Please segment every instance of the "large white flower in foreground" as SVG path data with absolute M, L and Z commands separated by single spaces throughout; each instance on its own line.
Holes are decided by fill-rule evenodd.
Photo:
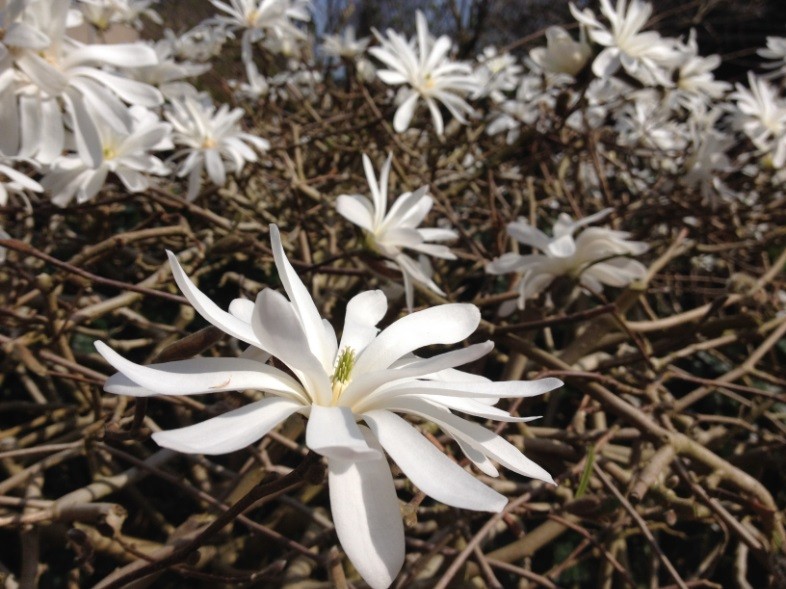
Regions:
M 402 193 L 388 211 L 388 182 L 391 165 L 391 155 L 385 161 L 378 184 L 371 160 L 364 153 L 363 163 L 372 198 L 360 195 L 340 195 L 336 203 L 337 212 L 363 229 L 369 246 L 383 256 L 390 259 L 401 272 L 404 280 L 406 302 L 409 309 L 413 308 L 414 296 L 413 280 L 423 284 L 436 293 L 445 295 L 431 278 L 431 267 L 424 255 L 453 260 L 457 258 L 447 246 L 428 242 L 457 239 L 458 235 L 454 230 L 435 228 L 418 228 L 433 206 L 433 198 L 427 194 L 428 187 L 424 186 L 412 193 Z M 417 261 L 403 252 L 404 248 L 417 252 L 421 255 Z
M 606 209 L 574 222 L 567 214 L 562 213 L 553 227 L 553 239 L 532 226 L 523 218 L 509 224 L 507 228 L 509 234 L 522 244 L 542 250 L 543 254 L 520 255 L 516 253 L 507 253 L 487 265 L 487 271 L 492 274 L 521 272 L 521 279 L 518 284 L 519 296 L 518 302 L 519 308 L 524 308 L 526 299 L 534 298 L 549 286 L 556 277 L 563 276 L 575 278 L 583 285 L 593 290 L 601 291 L 604 284 L 616 287 L 626 286 L 634 280 L 645 277 L 646 269 L 640 262 L 624 257 L 641 254 L 649 248 L 645 242 L 628 241 L 629 233 L 598 227 L 585 228 L 575 240 L 574 233 L 579 229 L 608 215 L 612 209 Z
M 251 345 L 241 358 L 197 358 L 142 367 L 125 359 L 99 341 L 96 349 L 119 371 L 104 384 L 107 392 L 137 396 L 194 394 L 251 389 L 267 393 L 263 399 L 195 425 L 152 434 L 159 445 L 187 453 L 217 454 L 236 451 L 258 440 L 292 414 L 299 413 L 308 418 L 305 444 L 327 459 L 331 508 L 337 535 L 350 560 L 369 585 L 375 588 L 389 587 L 404 562 L 404 531 L 394 484 L 384 453 L 388 454 L 419 489 L 441 502 L 460 508 L 499 512 L 508 500 L 473 477 L 441 452 L 397 413 L 408 413 L 431 421 L 456 440 L 466 457 L 488 476 L 498 475 L 492 460 L 520 474 L 552 483 L 548 473 L 517 450 L 513 445 L 478 424 L 455 415 L 451 410 L 503 421 L 526 421 L 493 406 L 501 398 L 534 396 L 561 386 L 560 380 L 495 382 L 453 369 L 489 353 L 491 341 L 421 359 L 413 351 L 436 344 L 453 344 L 468 338 L 481 320 L 477 307 L 467 304 L 447 304 L 408 315 L 379 332 L 376 325 L 386 313 L 387 301 L 380 291 L 366 291 L 350 299 L 340 342 L 329 323 L 322 319 L 309 293 L 286 258 L 277 228 L 271 225 L 271 247 L 286 295 L 265 288 L 254 302 L 236 299 L 225 313 L 189 281 L 173 254 L 169 253 L 175 281 L 204 319 Z M 264 349 L 288 368 L 288 373 L 262 362 Z
M 386 30 L 387 38 L 382 37 L 378 31 L 373 31 L 381 45 L 368 51 L 388 67 L 377 72 L 378 77 L 388 85 L 406 85 L 399 95 L 401 102 L 394 116 L 393 127 L 399 134 L 409 127 L 419 99 L 423 99 L 428 106 L 437 134 L 443 135 L 444 124 L 438 103 L 442 103 L 456 119 L 463 124 L 467 122 L 465 117 L 473 114 L 474 110 L 462 97 L 481 89 L 481 85 L 472 73 L 472 69 L 468 64 L 450 61 L 448 54 L 453 44 L 448 36 L 441 36 L 435 41 L 430 37 L 426 20 L 422 12 L 417 11 L 416 18 L 417 38 L 411 42 L 391 29 Z
M 749 72 L 748 77 L 750 90 L 738 83 L 735 92 L 731 94 L 730 98 L 736 100 L 737 112 L 734 113 L 736 125 L 746 134 L 762 154 L 770 154 L 773 166 L 779 168 L 786 164 L 786 100 L 780 97 L 776 88 L 764 80 Z

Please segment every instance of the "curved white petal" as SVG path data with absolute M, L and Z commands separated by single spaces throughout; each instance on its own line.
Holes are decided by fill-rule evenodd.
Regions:
M 330 459 L 358 462 L 369 460 L 378 460 L 381 452 L 369 446 L 356 422 L 354 413 L 348 407 L 327 407 L 315 404 L 311 409 L 306 430 L 306 445 L 312 450 Z
M 343 332 L 339 350 L 350 348 L 358 355 L 375 338 L 379 330 L 376 326 L 384 316 L 387 310 L 387 299 L 381 290 L 362 292 L 352 298 L 347 305 Z
M 419 96 L 416 92 L 412 92 L 408 98 L 399 106 L 394 116 L 393 127 L 396 132 L 401 133 L 407 130 L 413 117 Z
M 446 304 L 413 313 L 398 320 L 380 333 L 366 348 L 356 361 L 355 370 L 360 373 L 387 368 L 394 362 L 406 354 L 422 347 L 435 344 L 452 344 L 464 339 L 474 332 L 480 322 L 480 311 L 472 304 Z
M 387 461 L 381 453 L 381 449 L 365 427 L 360 427 L 370 446 L 380 450 L 380 458 L 357 462 L 328 458 L 328 477 L 331 511 L 338 538 L 346 554 L 365 581 L 374 589 L 388 589 L 403 565 L 405 556 L 405 541 L 403 523 L 392 477 Z
M 362 415 L 384 449 L 414 484 L 426 494 L 443 503 L 459 508 L 483 511 L 500 512 L 507 503 L 507 498 L 482 483 L 446 456 L 402 418 L 388 411 L 371 411 Z
M 288 399 L 269 397 L 194 425 L 172 430 L 157 432 L 152 435 L 153 440 L 160 446 L 181 452 L 214 455 L 237 451 L 255 442 L 292 414 L 303 408 L 301 404 Z
M 95 348 L 120 373 L 109 378 L 103 387 L 107 392 L 137 396 L 164 395 L 188 395 L 237 390 L 255 389 L 307 402 L 300 386 L 292 377 L 273 367 L 246 358 L 199 358 L 142 366 L 125 359 L 101 341 L 95 341 Z
M 372 208 L 366 197 L 359 195 L 341 195 L 337 198 L 336 205 L 336 209 L 338 213 L 351 222 L 365 230 L 373 233 L 374 229 Z
M 167 254 L 175 281 L 183 294 L 202 317 L 210 323 L 230 335 L 247 343 L 258 347 L 262 347 L 258 339 L 254 333 L 249 323 L 221 309 L 207 296 L 198 289 L 186 274 L 180 265 L 176 257 L 172 252 L 167 250 Z

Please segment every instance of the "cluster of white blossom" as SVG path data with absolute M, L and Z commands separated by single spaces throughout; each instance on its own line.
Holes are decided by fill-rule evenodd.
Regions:
M 639 0 L 600 0 L 600 14 L 570 5 L 579 33 L 553 26 L 545 32 L 545 45 L 531 50 L 525 59 L 487 47 L 474 62 L 457 60 L 451 38 L 431 36 L 424 13 L 416 12 L 414 39 L 389 29 L 361 39 L 350 26 L 339 35 L 326 35 L 318 53 L 304 25 L 310 20 L 310 0 L 210 0 L 218 14 L 180 36 L 168 29 L 158 42 L 109 43 L 103 38 L 112 25 L 142 26 L 145 19 L 161 22 L 151 0 L 0 0 L 0 207 L 12 199 L 47 198 L 60 207 L 96 199 L 109 181 L 130 194 L 164 185 L 189 200 L 197 199 L 206 180 L 220 188 L 271 148 L 270 141 L 244 130 L 244 120 L 263 99 L 271 104 L 295 100 L 318 105 L 327 72 L 341 70 L 350 82 L 378 86 L 373 99 L 391 123 L 395 139 L 433 132 L 440 142 L 475 121 L 503 147 L 522 141 L 530 133 L 608 131 L 614 140 L 597 142 L 596 169 L 580 163 L 586 191 L 601 191 L 601 176 L 623 175 L 635 194 L 660 180 L 659 191 L 679 187 L 695 191 L 709 205 L 742 197 L 725 181 L 734 174 L 762 177 L 771 186 L 786 180 L 786 97 L 775 81 L 786 76 L 786 38 L 771 38 L 761 52 L 768 73 L 733 86 L 714 77 L 721 58 L 701 55 L 694 32 L 680 40 L 646 29 L 653 7 Z M 491 459 L 519 473 L 551 483 L 551 477 L 502 438 L 453 414 L 451 410 L 502 421 L 524 421 L 493 405 L 501 399 L 539 394 L 559 386 L 559 380 L 495 383 L 454 369 L 489 352 L 489 342 L 422 359 L 413 353 L 421 347 L 461 342 L 477 328 L 481 317 L 475 306 L 451 304 L 415 312 L 377 333 L 388 303 L 381 291 L 361 292 L 348 303 L 342 340 L 323 319 L 285 255 L 277 228 L 271 227 L 272 252 L 287 297 L 266 288 L 255 301 L 235 300 L 226 313 L 195 287 L 170 253 L 173 275 L 186 297 L 206 320 L 251 346 L 240 359 L 206 358 L 141 367 L 98 343 L 99 352 L 120 372 L 107 382 L 106 391 L 129 395 L 181 395 L 254 388 L 270 394 L 259 402 L 203 423 L 153 436 L 160 445 L 187 452 L 224 453 L 249 445 L 295 412 L 309 418 L 305 444 L 328 459 L 331 501 L 338 537 L 360 574 L 373 587 L 388 587 L 403 564 L 404 533 L 384 449 L 421 490 L 449 505 L 499 512 L 506 500 L 441 454 L 396 413 L 408 413 L 431 420 L 456 441 L 470 462 L 490 477 L 498 474 Z M 649 248 L 625 231 L 594 225 L 613 213 L 601 205 L 578 221 L 559 213 L 549 236 L 532 223 L 548 214 L 508 223 L 508 236 L 538 252 L 512 253 L 481 261 L 489 275 L 516 274 L 517 307 L 550 291 L 559 278 L 568 278 L 572 294 L 625 286 L 646 275 L 646 267 L 635 259 Z M 416 285 L 444 296 L 430 258 L 460 263 L 447 244 L 460 234 L 448 226 L 422 226 L 437 203 L 428 185 L 390 198 L 392 155 L 383 163 L 378 177 L 370 157 L 361 159 L 369 189 L 335 196 L 335 211 L 362 231 L 364 245 L 402 276 L 407 309 L 414 309 Z M 218 103 L 191 83 L 233 41 L 239 48 L 245 78 L 228 83 L 241 107 Z M 278 69 L 261 67 L 263 55 L 280 60 Z M 617 166 L 620 151 L 631 154 L 625 171 Z M 74 36 L 78 25 L 88 27 L 88 42 Z M 484 154 L 468 151 L 466 168 Z M 288 372 L 265 363 L 274 355 Z

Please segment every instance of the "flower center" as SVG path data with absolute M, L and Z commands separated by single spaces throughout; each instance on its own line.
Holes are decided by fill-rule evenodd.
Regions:
M 336 406 L 342 393 L 345 390 L 351 379 L 351 374 L 354 364 L 356 355 L 352 348 L 346 347 L 340 353 L 336 362 L 334 372 L 331 378 L 332 386 L 332 404 Z
M 203 140 L 202 144 L 202 148 L 207 149 L 212 149 L 216 147 L 217 145 L 216 140 L 211 137 L 207 137 Z

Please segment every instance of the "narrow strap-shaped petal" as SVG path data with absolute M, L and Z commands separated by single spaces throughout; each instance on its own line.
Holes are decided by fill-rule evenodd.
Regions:
M 371 411 L 362 416 L 385 450 L 413 483 L 426 494 L 443 503 L 459 508 L 483 511 L 498 512 L 502 510 L 508 501 L 505 497 L 482 483 L 446 456 L 402 418 L 390 411 Z
M 454 415 L 443 407 L 434 405 L 422 399 L 411 397 L 403 397 L 398 399 L 396 407 L 390 407 L 391 410 L 413 413 L 433 422 L 450 435 L 456 438 L 461 438 L 463 442 L 509 469 L 522 475 L 541 480 L 553 484 L 553 479 L 547 471 L 528 458 L 509 442 L 478 424 L 466 420 Z
M 472 304 L 445 304 L 413 313 L 398 320 L 383 331 L 372 341 L 358 358 L 354 369 L 360 373 L 387 368 L 394 362 L 406 354 L 425 346 L 436 344 L 451 344 L 463 340 L 476 330 L 480 320 L 480 311 Z
M 379 459 L 380 455 L 379 451 L 369 446 L 357 424 L 353 413 L 348 407 L 327 407 L 313 404 L 309 417 L 306 432 L 306 444 L 311 450 L 331 459 L 347 460 L 355 462 Z
M 304 407 L 300 404 L 292 400 L 275 397 L 269 397 L 196 424 L 178 429 L 158 432 L 152 435 L 153 440 L 160 446 L 181 452 L 214 455 L 237 451 L 257 441 L 288 417 Z
M 350 348 L 358 355 L 375 338 L 379 330 L 376 326 L 384 316 L 387 310 L 387 299 L 381 290 L 361 292 L 352 298 L 347 305 L 343 332 L 339 350 Z
M 252 327 L 261 344 L 261 347 L 286 364 L 300 379 L 315 403 L 327 404 L 330 399 L 330 385 L 328 376 L 320 362 L 309 349 L 309 340 L 295 312 L 294 305 L 280 293 L 266 288 L 258 294 L 252 318 Z M 325 331 L 323 324 L 320 322 L 319 330 Z
M 270 229 L 271 247 L 274 257 L 275 264 L 284 288 L 298 315 L 309 342 L 309 346 L 312 352 L 322 364 L 325 370 L 331 370 L 334 359 L 336 343 L 327 341 L 327 335 L 322 324 L 322 320 L 310 294 L 286 257 L 284 252 L 278 227 L 271 224 Z
M 372 207 L 366 197 L 359 195 L 340 195 L 336 201 L 336 211 L 346 219 L 367 231 L 373 233 L 374 231 L 374 225 Z
M 163 395 L 188 395 L 237 390 L 254 389 L 297 399 L 305 404 L 307 400 L 299 384 L 290 376 L 278 369 L 249 359 L 239 358 L 199 358 L 142 366 L 123 358 L 103 342 L 95 341 L 95 348 L 120 374 L 110 377 L 105 384 L 105 390 L 110 393 L 149 397 L 151 393 Z M 131 387 L 132 383 L 142 388 Z
M 358 462 L 328 458 L 328 479 L 332 517 L 341 546 L 356 569 L 372 589 L 388 589 L 403 565 L 405 554 L 405 541 L 403 523 L 390 469 L 378 443 L 364 426 L 361 431 L 371 447 L 377 449 L 380 455 L 377 459 Z
M 175 255 L 167 250 L 167 254 L 175 281 L 184 295 L 201 316 L 210 323 L 225 332 L 247 343 L 258 347 L 262 347 L 257 337 L 254 333 L 249 323 L 231 313 L 227 313 L 218 307 L 210 298 L 200 291 L 187 275 L 180 265 Z

